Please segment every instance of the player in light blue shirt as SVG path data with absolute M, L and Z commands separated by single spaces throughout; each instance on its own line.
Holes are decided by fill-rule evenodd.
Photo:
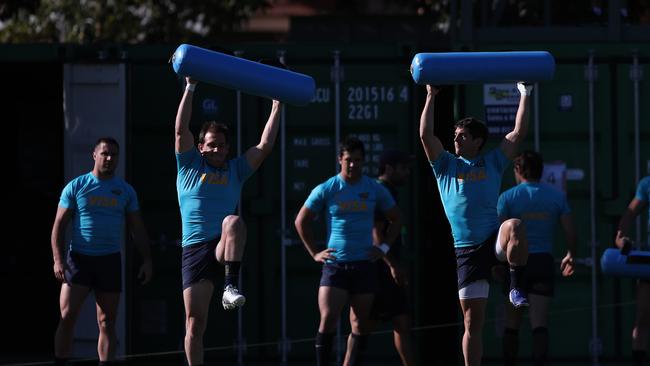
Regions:
M 323 265 L 318 297 L 320 321 L 316 342 L 317 365 L 328 366 L 333 338 L 339 318 L 344 306 L 349 301 L 351 314 L 350 319 L 351 332 L 348 342 L 348 355 L 345 362 L 352 365 L 360 363 L 366 346 L 369 329 L 369 318 L 375 293 L 377 289 L 377 270 L 374 261 L 386 255 L 399 233 L 400 223 L 400 214 L 394 200 L 386 188 L 374 180 L 362 174 L 362 169 L 365 151 L 362 141 L 351 136 L 342 142 L 339 149 L 339 162 L 341 166 L 341 172 L 318 186 L 310 194 L 297 216 L 295 222 L 296 229 L 313 260 Z M 321 251 L 316 245 L 311 223 L 320 213 L 324 213 L 328 230 L 327 247 Z M 373 244 L 373 230 L 375 209 L 383 211 L 389 221 L 385 243 Z
M 646 350 L 648 346 L 648 340 L 650 336 L 650 280 L 640 280 L 637 282 L 636 301 L 636 315 L 632 335 L 632 348 L 635 365 L 646 365 Z M 632 244 L 629 235 L 630 230 L 634 224 L 635 218 L 639 215 L 647 208 L 648 218 L 647 224 L 648 230 L 648 241 L 647 245 L 650 246 L 650 176 L 645 176 L 638 184 L 635 196 L 629 204 L 626 210 L 621 218 L 616 236 L 616 246 L 622 249 Z
M 544 365 L 547 357 L 549 340 L 548 325 L 548 313 L 551 300 L 554 294 L 554 272 L 553 239 L 557 222 L 561 222 L 567 242 L 567 252 L 561 261 L 560 268 L 563 276 L 568 277 L 574 273 L 574 257 L 576 249 L 576 236 L 572 218 L 565 194 L 552 186 L 540 182 L 543 170 L 543 160 L 541 155 L 532 151 L 525 151 L 514 158 L 514 174 L 517 185 L 501 194 L 498 201 L 498 214 L 502 221 L 512 218 L 520 219 L 525 224 L 529 250 L 527 266 L 527 277 L 525 290 L 528 295 L 530 304 L 529 313 L 533 343 L 533 360 L 535 365 Z M 515 365 L 519 346 L 518 335 L 523 312 L 517 311 L 507 302 L 506 307 L 506 326 L 502 337 L 505 366 Z
M 455 124 L 454 144 L 456 156 L 445 151 L 439 138 L 434 135 L 434 103 L 438 88 L 427 85 L 427 95 L 420 121 L 420 137 L 426 155 L 433 169 L 446 215 L 451 225 L 457 260 L 458 294 L 464 318 L 465 330 L 463 338 L 463 353 L 466 366 L 480 365 L 482 354 L 482 332 L 489 289 L 488 279 L 491 272 L 491 267 L 499 262 L 508 262 L 511 273 L 510 301 L 517 307 L 528 306 L 528 300 L 522 290 L 524 272 L 528 254 L 524 228 L 519 219 L 510 219 L 500 224 L 497 214 L 496 206 L 503 173 L 509 160 L 513 158 L 526 135 L 528 127 L 528 107 L 532 86 L 520 82 L 517 87 L 521 96 L 513 130 L 506 135 L 497 149 L 485 153 L 481 151 L 489 135 L 487 127 L 483 122 L 473 118 L 465 118 Z
M 63 190 L 59 203 L 60 208 L 68 209 L 77 213 L 73 216 L 72 237 L 68 247 L 69 251 L 95 256 L 112 254 L 121 252 L 121 246 L 125 215 L 139 210 L 136 194 L 133 188 L 121 178 L 116 176 L 103 180 L 97 177 L 92 171 L 74 179 L 67 184 Z
M 71 355 L 75 323 L 89 292 L 94 290 L 99 328 L 98 351 L 99 360 L 105 362 L 114 360 L 116 341 L 115 324 L 122 287 L 121 245 L 125 218 L 128 223 L 128 228 L 143 259 L 138 275 L 145 284 L 151 279 L 152 268 L 148 237 L 139 210 L 136 194 L 133 188 L 114 173 L 118 163 L 119 145 L 115 139 L 107 137 L 97 140 L 93 153 L 94 165 L 92 172 L 76 177 L 65 186 L 60 199 L 51 235 L 55 278 L 61 282 L 60 304 L 61 318 L 55 334 L 55 365 L 63 365 Z M 66 228 L 72 222 L 72 237 L 65 251 L 64 239 Z
M 369 260 L 369 251 L 373 245 L 372 230 L 374 219 L 366 213 L 377 207 L 380 211 L 385 211 L 395 206 L 395 202 L 385 189 L 381 189 L 376 181 L 364 175 L 359 181 L 352 184 L 345 181 L 339 173 L 323 183 L 315 187 L 303 205 L 315 214 L 325 210 L 326 220 L 328 227 L 328 240 L 327 247 L 331 249 L 332 260 L 328 258 L 327 262 L 347 262 Z
M 224 264 L 225 276 L 222 303 L 224 309 L 234 309 L 245 304 L 245 298 L 237 289 L 239 272 L 246 239 L 246 227 L 241 217 L 235 213 L 243 183 L 262 163 L 271 152 L 277 136 L 281 106 L 279 101 L 273 100 L 271 111 L 258 144 L 248 149 L 244 155 L 228 161 L 229 145 L 227 126 L 213 121 L 204 123 L 199 134 L 197 146 L 189 126 L 191 118 L 193 97 L 197 82 L 186 77 L 187 84 L 177 112 L 175 124 L 175 148 L 178 174 L 176 183 L 182 222 L 182 261 L 183 295 L 186 312 L 185 354 L 189 365 L 202 365 L 204 360 L 203 335 L 206 329 L 210 303 L 218 275 L 219 263 Z

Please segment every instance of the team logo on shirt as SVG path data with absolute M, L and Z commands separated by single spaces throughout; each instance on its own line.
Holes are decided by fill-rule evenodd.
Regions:
M 202 184 L 203 183 L 218 185 L 227 185 L 228 183 L 228 176 L 229 175 L 225 174 L 203 173 L 200 180 Z
M 340 210 L 344 211 L 353 212 L 360 212 L 368 210 L 368 206 L 367 201 L 369 197 L 369 192 L 362 192 L 357 195 L 361 198 L 358 200 L 339 201 L 337 204 Z
M 470 170 L 467 172 L 458 172 L 456 176 L 457 179 L 461 181 L 465 181 L 466 180 L 471 182 L 475 181 L 479 181 L 486 180 L 488 176 L 486 171 L 484 167 L 479 169 L 474 169 Z
M 485 166 L 485 162 L 483 158 L 481 158 L 476 161 L 469 164 L 469 170 L 465 172 L 462 170 L 466 170 L 468 166 L 468 163 L 463 161 L 457 160 L 456 178 L 460 181 L 467 181 L 472 182 L 481 181 L 487 179 L 487 174 Z
M 118 205 L 118 201 L 117 199 L 113 197 L 99 196 L 89 196 L 88 199 L 88 203 L 90 206 L 109 207 L 117 207 Z
M 368 209 L 367 203 L 364 201 L 355 200 L 351 200 L 349 201 L 342 201 L 338 202 L 339 209 L 343 211 L 356 212 L 367 211 Z

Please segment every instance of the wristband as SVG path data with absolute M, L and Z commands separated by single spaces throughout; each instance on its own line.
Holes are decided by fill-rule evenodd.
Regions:
M 386 255 L 390 249 L 390 246 L 388 244 L 384 243 L 383 243 L 378 246 L 378 248 L 384 253 L 382 254 Z
M 520 83 L 517 83 L 517 87 L 521 94 L 522 95 L 530 96 L 533 89 L 533 85 L 531 84 L 526 84 L 522 82 L 518 82 Z
M 194 92 L 196 85 L 196 83 L 187 83 L 187 86 L 186 84 L 185 90 L 189 91 Z

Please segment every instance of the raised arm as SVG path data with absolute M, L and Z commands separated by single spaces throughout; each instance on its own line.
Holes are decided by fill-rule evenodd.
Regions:
M 420 125 L 419 129 L 420 137 L 425 153 L 429 161 L 435 161 L 444 150 L 443 146 L 439 138 L 434 135 L 434 105 L 435 97 L 439 91 L 437 88 L 430 85 L 426 85 L 427 94 L 420 120 Z
M 188 77 L 186 77 L 187 84 L 177 112 L 175 123 L 175 153 L 182 153 L 191 149 L 194 145 L 194 138 L 189 127 L 192 111 L 192 105 L 194 90 L 197 84 L 196 82 Z
M 515 121 L 515 126 L 513 130 L 505 136 L 501 143 L 500 147 L 505 156 L 512 160 L 515 156 L 521 143 L 525 139 L 528 130 L 529 110 L 529 101 L 533 86 L 531 84 L 527 84 L 520 82 L 517 87 L 521 95 Z
M 328 259 L 336 259 L 332 253 L 334 249 L 327 248 L 323 251 L 319 251 L 316 245 L 311 224 L 317 214 L 305 206 L 303 206 L 299 212 L 295 220 L 295 227 L 306 249 L 312 258 L 317 262 L 323 263 Z
M 138 272 L 138 278 L 141 279 L 141 283 L 145 284 L 149 282 L 152 276 L 152 263 L 149 238 L 144 225 L 141 215 L 139 211 L 135 211 L 127 214 L 127 220 L 130 231 L 135 244 L 142 257 L 143 262 Z
M 577 246 L 576 241 L 576 233 L 575 228 L 571 214 L 565 214 L 560 217 L 560 221 L 564 231 L 567 245 L 567 252 L 565 256 L 561 262 L 561 268 L 563 276 L 569 276 L 573 274 L 574 270 L 574 259 L 576 255 Z
M 250 148 L 246 151 L 245 156 L 250 166 L 253 170 L 257 169 L 272 150 L 278 133 L 281 107 L 281 103 L 277 100 L 273 100 L 271 112 L 264 128 L 259 144 Z
M 634 221 L 635 217 L 641 213 L 645 208 L 647 206 L 648 202 L 634 198 L 630 203 L 624 213 L 620 220 L 616 236 L 616 245 L 619 249 L 624 247 L 626 241 L 630 241 L 629 235 L 629 231 Z
M 53 266 L 54 274 L 57 280 L 61 282 L 65 281 L 64 273 L 65 275 L 66 262 L 64 256 L 65 252 L 64 247 L 64 237 L 66 228 L 74 213 L 73 209 L 58 207 L 53 226 L 51 236 L 51 245 L 54 265 Z

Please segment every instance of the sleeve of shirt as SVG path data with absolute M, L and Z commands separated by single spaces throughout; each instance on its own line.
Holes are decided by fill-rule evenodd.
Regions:
M 139 204 L 138 200 L 137 195 L 134 189 L 131 185 L 127 184 L 128 199 L 126 207 L 126 211 L 130 213 L 130 212 L 134 212 L 139 210 Z
M 58 206 L 62 208 L 72 209 L 76 209 L 76 200 L 73 181 L 68 183 L 64 188 L 62 192 Z
M 312 190 L 305 202 L 303 205 L 312 211 L 319 212 L 324 209 L 325 203 L 324 184 L 320 184 Z
M 189 150 L 184 152 L 175 154 L 177 163 L 177 170 L 180 171 L 184 169 L 185 167 L 189 166 L 193 163 L 195 159 L 200 157 L 200 154 L 195 146 Z
M 639 183 L 636 191 L 635 198 L 641 201 L 648 202 L 650 201 L 650 176 L 643 178 Z
M 239 178 L 240 176 L 240 181 L 243 182 L 250 177 L 253 173 L 253 171 L 244 155 L 242 155 L 235 159 L 234 163 L 238 173 Z
M 507 200 L 506 193 L 508 192 L 504 192 L 499 196 L 497 204 L 497 209 L 498 217 L 503 218 L 510 218 L 510 216 L 507 205 Z
M 377 207 L 383 212 L 393 208 L 396 204 L 395 201 L 390 193 L 387 188 L 375 182 L 376 187 L 377 197 Z
M 61 197 L 59 200 L 59 207 L 72 209 L 73 210 L 77 208 L 77 200 L 75 197 L 73 182 L 69 182 L 63 189 L 63 192 L 61 192 Z
M 447 151 L 443 151 L 438 157 L 435 161 L 429 161 L 433 171 L 435 177 L 438 178 L 448 172 L 450 162 L 453 160 L 453 155 Z

